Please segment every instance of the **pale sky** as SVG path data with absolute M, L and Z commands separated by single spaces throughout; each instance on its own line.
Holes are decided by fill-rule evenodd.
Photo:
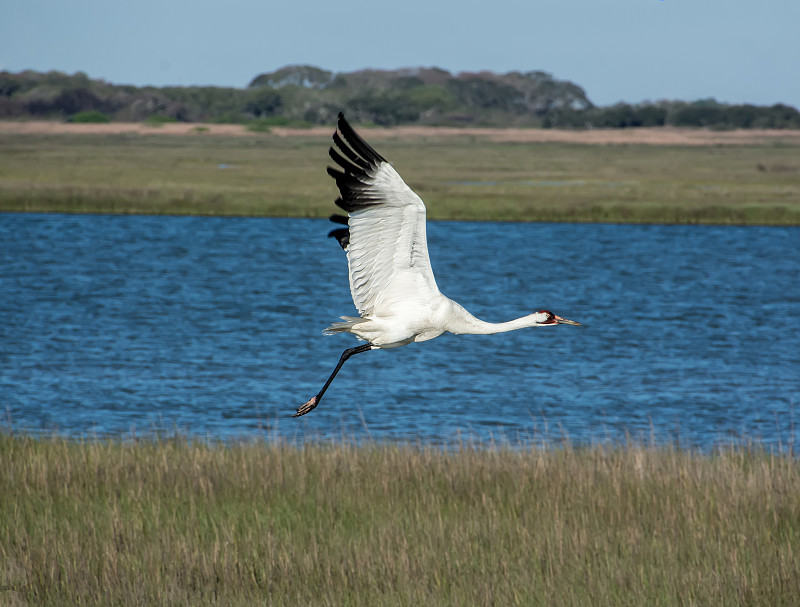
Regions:
M 543 70 L 582 86 L 596 105 L 666 99 L 692 100 L 713 97 L 722 102 L 768 105 L 781 102 L 800 108 L 800 2 L 789 0 L 514 0 L 396 0 L 387 2 L 356 0 L 285 0 L 278 2 L 263 0 L 3 0 L 0 10 L 0 70 L 78 71 L 119 84 L 246 86 L 254 76 L 291 64 L 309 64 L 336 72 L 366 68 L 439 67 L 452 72 L 490 70 L 497 72 Z

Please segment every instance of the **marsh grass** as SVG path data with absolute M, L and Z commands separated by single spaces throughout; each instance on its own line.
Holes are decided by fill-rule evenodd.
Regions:
M 0 600 L 49 605 L 177 604 L 272 605 L 677 605 L 791 605 L 800 597 L 800 467 L 794 458 L 741 447 L 707 456 L 672 448 L 639 446 L 536 449 L 463 445 L 452 450 L 410 446 L 333 444 L 298 447 L 260 442 L 224 445 L 181 440 L 73 442 L 56 438 L 35 439 L 0 434 L 0 562 L 5 585 Z
M 431 219 L 752 224 L 800 225 L 800 169 L 797 146 L 790 143 L 757 144 L 738 146 L 664 146 L 495 143 L 469 136 L 444 139 L 382 140 L 379 147 L 426 202 Z M 326 174 L 328 137 L 281 137 L 265 134 L 252 137 L 207 136 L 201 133 L 182 137 L 155 133 L 151 135 L 5 135 L 0 142 L 0 211 L 296 216 L 324 217 L 332 213 L 336 187 Z

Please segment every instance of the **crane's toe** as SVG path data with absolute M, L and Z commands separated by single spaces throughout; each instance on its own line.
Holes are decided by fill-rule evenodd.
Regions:
M 292 417 L 298 417 L 306 414 L 313 410 L 318 404 L 319 400 L 319 396 L 314 396 L 308 401 L 297 409 L 297 412 Z

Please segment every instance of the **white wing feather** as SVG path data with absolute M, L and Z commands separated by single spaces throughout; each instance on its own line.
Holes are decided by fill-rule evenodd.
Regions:
M 382 308 L 398 302 L 416 298 L 429 299 L 438 291 L 430 263 L 426 239 L 426 209 L 423 202 L 405 183 L 393 167 L 384 162 L 379 167 L 370 186 L 375 189 L 375 194 L 385 201 L 351 213 L 349 218 L 350 240 L 347 252 L 351 293 L 356 307 L 361 315 L 379 315 Z
M 422 200 L 403 180 L 391 165 L 376 152 L 340 117 L 339 130 L 352 149 L 346 147 L 342 139 L 335 135 L 336 146 L 346 155 L 346 160 L 331 147 L 331 156 L 345 171 L 328 170 L 336 180 L 342 197 L 336 203 L 349 213 L 349 243 L 344 244 L 348 259 L 350 288 L 354 303 L 361 316 L 380 316 L 383 309 L 387 311 L 397 304 L 409 305 L 416 301 L 423 305 L 439 294 L 429 260 L 426 237 L 426 209 Z

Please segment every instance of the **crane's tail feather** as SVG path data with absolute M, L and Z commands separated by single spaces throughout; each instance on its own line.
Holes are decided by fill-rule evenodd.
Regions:
M 366 321 L 364 318 L 343 316 L 341 317 L 344 322 L 334 322 L 322 332 L 326 335 L 331 335 L 339 333 L 346 333 L 344 332 L 353 333 L 352 329 L 357 325 Z

